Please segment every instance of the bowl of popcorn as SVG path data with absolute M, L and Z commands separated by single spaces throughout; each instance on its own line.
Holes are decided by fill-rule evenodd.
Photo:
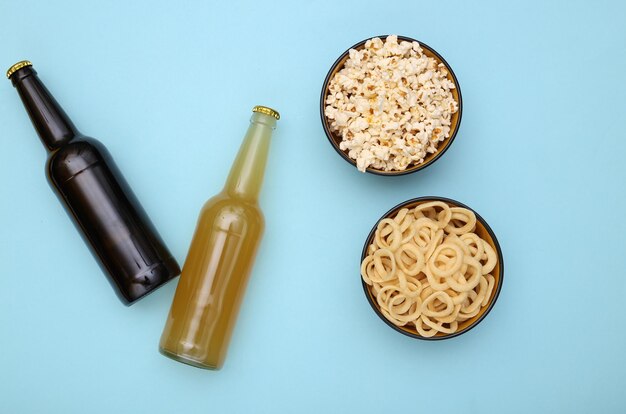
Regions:
M 394 207 L 382 216 L 374 226 L 366 239 L 361 258 L 361 281 L 367 299 L 373 309 L 384 322 L 398 332 L 417 339 L 438 340 L 451 338 L 467 332 L 483 320 L 494 306 L 502 288 L 504 267 L 502 252 L 494 233 L 485 220 L 472 209 L 457 201 L 440 197 L 422 197 L 409 200 Z
M 450 146 L 458 131 L 462 113 L 462 98 L 458 82 L 450 66 L 435 50 L 424 44 L 408 37 L 391 35 L 384 37 L 376 37 L 359 42 L 342 54 L 332 66 L 323 84 L 320 102 L 320 110 L 323 127 L 329 141 L 338 153 L 360 171 L 383 175 L 402 175 L 420 170 L 434 163 Z

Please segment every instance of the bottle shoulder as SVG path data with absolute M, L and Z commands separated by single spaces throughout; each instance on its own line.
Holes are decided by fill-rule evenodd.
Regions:
M 244 221 L 250 224 L 255 224 L 263 227 L 265 219 L 262 211 L 257 203 L 230 197 L 222 192 L 207 201 L 203 206 L 200 213 L 200 220 L 235 222 L 240 222 Z
M 60 182 L 65 181 L 71 178 L 82 171 L 98 163 L 107 163 L 110 157 L 105 147 L 98 141 L 89 137 L 80 137 L 71 141 L 49 154 L 46 168 L 48 176 L 54 181 Z

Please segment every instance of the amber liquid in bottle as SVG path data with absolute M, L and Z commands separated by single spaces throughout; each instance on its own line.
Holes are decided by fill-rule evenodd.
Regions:
M 159 349 L 162 354 L 181 362 L 205 369 L 220 369 L 223 364 L 229 342 L 264 228 L 264 219 L 258 203 L 258 196 L 262 185 L 272 132 L 275 128 L 279 113 L 264 107 L 255 107 L 250 126 L 222 191 L 203 206 L 185 263 L 161 340 Z

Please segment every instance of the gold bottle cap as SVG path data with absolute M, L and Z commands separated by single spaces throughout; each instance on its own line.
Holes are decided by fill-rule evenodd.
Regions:
M 278 120 L 280 119 L 280 114 L 275 110 L 268 107 L 262 106 L 255 106 L 252 111 L 254 112 L 263 113 L 263 114 L 271 116 Z
M 33 66 L 31 62 L 27 60 L 23 60 L 23 61 L 18 62 L 9 68 L 6 74 L 8 79 L 9 78 L 18 70 L 24 67 L 31 66 Z

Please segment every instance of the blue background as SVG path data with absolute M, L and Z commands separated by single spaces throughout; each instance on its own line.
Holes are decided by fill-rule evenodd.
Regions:
M 178 364 L 158 354 L 157 345 L 176 285 L 175 281 L 128 309 L 120 304 L 44 179 L 45 153 L 10 82 L 0 85 L 0 413 L 50 413 L 391 412 L 396 411 L 617 413 L 626 411 L 626 334 L 624 329 L 626 136 L 623 131 L 626 61 L 626 5 L 615 1 L 503 2 L 296 2 L 109 1 L 105 2 L 0 0 L 0 66 L 7 68 L 20 59 L 31 59 L 40 76 L 79 127 L 106 144 L 173 253 L 182 265 L 201 204 L 220 190 L 245 131 L 253 104 L 275 106 L 283 114 L 275 135 L 261 202 L 267 221 L 267 229 L 223 371 L 209 372 Z M 505 282 L 496 308 L 476 329 L 454 340 L 430 343 L 411 339 L 392 331 L 372 312 L 362 292 L 358 270 L 362 244 L 375 221 L 394 204 L 425 194 L 454 198 L 476 209 L 496 231 L 505 256 Z M 459 79 L 465 104 L 461 129 L 451 149 L 434 165 L 416 174 L 392 178 L 361 174 L 337 155 L 324 137 L 318 111 L 320 86 L 330 66 L 345 49 L 360 40 L 383 33 L 398 33 L 424 41 L 446 57 Z

